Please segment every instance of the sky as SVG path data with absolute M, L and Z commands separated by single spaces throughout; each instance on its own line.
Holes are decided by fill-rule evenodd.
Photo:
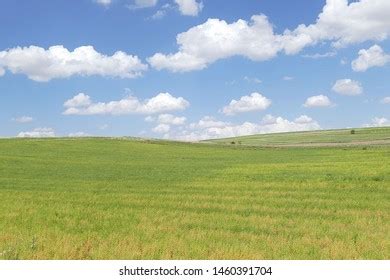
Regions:
M 20 0 L 2 0 L 0 6 L 0 137 L 38 137 L 127 136 L 172 139 L 190 141 L 264 133 L 358 127 L 390 126 L 390 0 L 315 0 L 230 0 L 44 0 L 40 1 Z

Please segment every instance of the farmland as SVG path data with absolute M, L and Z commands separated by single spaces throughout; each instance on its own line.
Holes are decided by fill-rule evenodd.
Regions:
M 390 145 L 386 145 L 390 130 L 382 129 L 356 130 L 356 136 L 347 131 L 338 138 L 317 131 L 317 138 L 309 133 L 279 134 L 223 140 L 210 143 L 185 143 L 162 141 L 98 138 L 0 139 L 0 259 L 390 259 Z M 351 145 L 309 147 L 301 143 L 350 143 L 351 136 L 360 137 L 361 144 Z M 275 143 L 284 147 L 272 147 Z

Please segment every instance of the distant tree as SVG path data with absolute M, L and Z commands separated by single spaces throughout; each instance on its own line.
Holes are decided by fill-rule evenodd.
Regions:
M 233 145 L 236 143 L 233 141 L 230 143 Z
M 355 134 L 357 132 L 354 130 L 355 129 L 351 130 L 351 134 Z

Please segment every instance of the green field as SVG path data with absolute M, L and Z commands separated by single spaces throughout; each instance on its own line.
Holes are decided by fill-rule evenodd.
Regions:
M 233 142 L 238 145 L 263 146 L 341 146 L 364 145 L 390 145 L 390 127 L 383 127 L 381 128 L 370 128 L 350 129 L 328 130 L 305 132 L 299 132 L 279 133 L 247 136 L 232 138 L 220 139 L 204 141 L 205 142 L 223 144 L 232 144 Z
M 260 147 L 232 145 L 199 144 L 121 139 L 4 139 L 0 140 L 0 259 L 390 259 L 390 145 L 373 145 L 334 147 Z M 379 130 L 377 135 L 370 129 L 366 133 L 390 138 L 390 130 Z M 257 140 L 275 136 L 281 143 L 292 142 L 279 135 L 257 136 Z M 258 141 L 251 136 L 239 141 Z M 332 140 L 324 134 L 325 143 Z M 364 140 L 380 140 L 378 136 Z M 304 139 L 304 133 L 295 134 Z

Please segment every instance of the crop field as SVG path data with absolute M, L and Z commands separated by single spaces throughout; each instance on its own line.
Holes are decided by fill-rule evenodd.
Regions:
M 325 130 L 306 132 L 298 132 L 280 133 L 256 135 L 247 136 L 232 138 L 203 141 L 208 143 L 229 144 L 237 144 L 255 146 L 283 146 L 288 147 L 301 146 L 313 146 L 317 147 L 322 146 L 345 146 L 368 145 L 382 145 L 386 144 L 390 145 L 390 127 L 383 127 L 379 128 L 342 129 L 338 130 Z
M 270 147 L 168 142 L 162 141 L 98 138 L 0 139 L 0 259 L 390 259 L 390 145 L 370 145 L 366 142 L 390 138 L 390 130 L 366 130 L 366 134 L 382 136 L 364 138 L 364 145 L 324 147 Z M 280 142 L 287 143 L 282 134 L 265 137 L 277 137 Z

